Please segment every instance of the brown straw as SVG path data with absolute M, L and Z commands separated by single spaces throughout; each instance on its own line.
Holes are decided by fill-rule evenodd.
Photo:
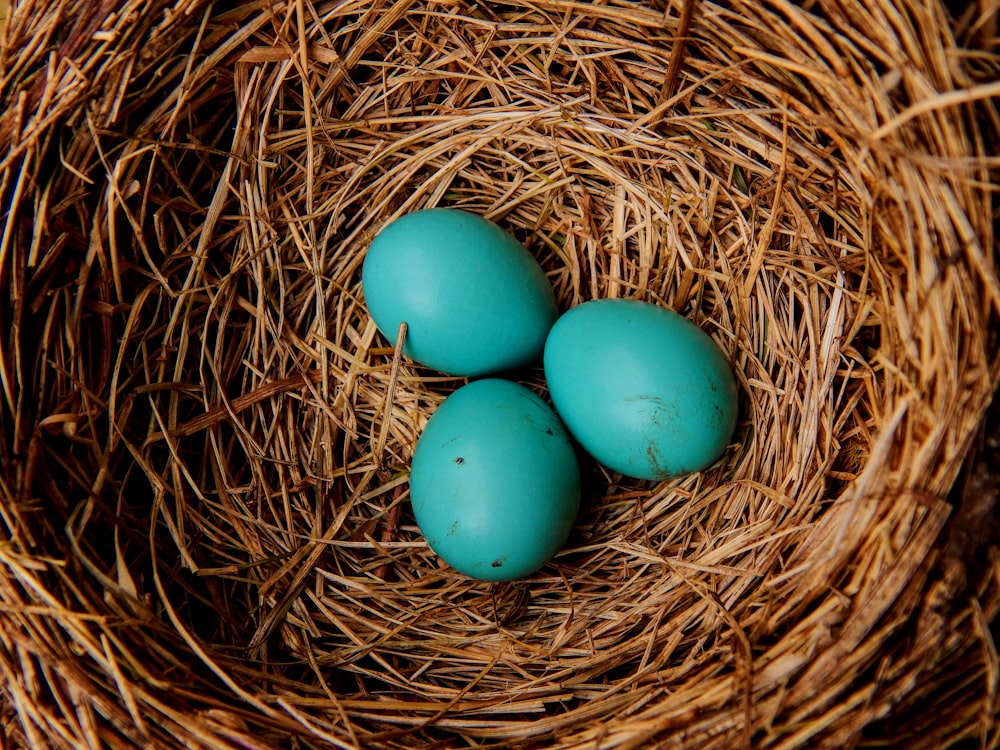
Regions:
M 999 371 L 996 248 L 1000 74 L 995 3 L 974 3 L 954 16 L 935 0 L 848 0 L 825 2 L 365 0 L 215 3 L 198 0 L 22 0 L 9 12 L 0 47 L 0 288 L 0 725 L 5 747 L 68 748 L 790 748 L 995 746 L 1000 679 L 992 627 L 1000 610 L 1000 556 L 994 541 L 996 486 L 967 478 Z M 633 482 L 585 461 L 585 505 L 566 550 L 535 576 L 505 585 L 475 582 L 450 570 L 426 547 L 409 508 L 408 469 L 417 437 L 437 405 L 463 382 L 414 365 L 372 323 L 360 290 L 360 266 L 374 233 L 404 212 L 445 204 L 484 214 L 520 238 L 546 269 L 563 310 L 594 297 L 634 297 L 676 309 L 716 339 L 737 372 L 742 408 L 734 442 L 710 470 L 664 483 Z M 514 375 L 544 395 L 538 367 Z

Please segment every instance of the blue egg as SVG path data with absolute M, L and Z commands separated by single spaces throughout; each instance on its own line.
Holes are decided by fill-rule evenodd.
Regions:
M 490 581 L 510 580 L 532 574 L 552 558 L 566 542 L 579 509 L 581 480 L 575 451 L 568 433 L 548 405 L 533 392 L 514 382 L 498 379 L 472 381 L 449 396 L 435 411 L 419 439 L 411 465 L 410 490 L 414 516 L 430 547 L 449 565 L 467 576 Z
M 567 311 L 551 329 L 544 351 L 544 368 L 552 402 L 570 432 L 590 455 L 612 470 L 640 479 L 660 480 L 705 469 L 719 458 L 734 433 L 738 410 L 737 386 L 731 367 L 716 343 L 693 323 L 669 309 L 637 300 L 606 299 L 587 302 Z
M 402 353 L 424 365 L 452 375 L 481 376 L 529 364 L 541 357 L 546 336 L 558 313 L 552 287 L 536 259 L 513 236 L 483 217 L 458 209 L 434 208 L 403 215 L 383 228 L 374 239 L 363 263 L 362 282 L 366 304 L 379 330 L 391 343 L 397 340 L 400 323 L 408 323 Z

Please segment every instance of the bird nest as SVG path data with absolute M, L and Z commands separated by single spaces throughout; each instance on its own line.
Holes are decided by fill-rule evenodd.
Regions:
M 995 264 L 999 59 L 993 51 L 989 3 L 955 15 L 931 0 L 718 2 L 377 0 L 211 3 L 200 0 L 24 0 L 13 7 L 0 51 L 3 223 L 0 238 L 0 385 L 0 685 L 7 742 L 34 747 L 308 747 L 813 748 L 899 741 L 915 748 L 997 739 L 998 665 L 989 625 L 1000 610 L 1000 576 L 989 491 L 962 492 L 1000 366 L 996 328 L 1000 291 Z M 583 507 L 567 547 L 539 573 L 509 584 L 478 583 L 449 569 L 426 547 L 409 510 L 408 469 L 416 441 L 436 405 L 465 381 L 416 366 L 376 330 L 361 295 L 360 269 L 372 236 L 392 218 L 428 206 L 455 206 L 489 217 L 520 239 L 548 273 L 562 311 L 591 298 L 637 297 L 680 312 L 716 340 L 736 371 L 742 407 L 733 443 L 709 470 L 661 483 L 632 480 L 585 463 Z M 537 366 L 511 376 L 545 394 Z

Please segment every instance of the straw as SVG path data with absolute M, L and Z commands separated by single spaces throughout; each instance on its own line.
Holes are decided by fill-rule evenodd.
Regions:
M 998 659 L 991 628 L 1000 610 L 993 465 L 998 455 L 982 424 L 1000 372 L 995 222 L 998 180 L 996 12 L 981 3 L 954 17 L 939 3 L 908 0 L 808 4 L 541 0 L 481 5 L 451 0 L 211 4 L 200 0 L 25 0 L 13 7 L 0 48 L 3 225 L 0 229 L 0 412 L 0 688 L 5 742 L 26 747 L 644 748 L 942 746 L 963 739 L 991 747 L 998 739 Z M 537 575 L 505 585 L 477 582 L 452 571 L 428 549 L 409 511 L 408 469 L 416 441 L 435 407 L 463 381 L 417 366 L 375 328 L 363 301 L 359 272 L 370 240 L 387 222 L 411 210 L 448 205 L 483 214 L 519 238 L 545 268 L 563 311 L 593 297 L 635 297 L 678 310 L 715 339 L 737 372 L 742 410 L 733 444 L 710 470 L 664 483 L 637 482 L 584 462 L 585 504 L 567 547 Z M 539 367 L 512 376 L 545 395 Z

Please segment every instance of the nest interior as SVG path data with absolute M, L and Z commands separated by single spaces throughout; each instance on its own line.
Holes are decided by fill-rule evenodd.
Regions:
M 193 747 L 844 747 L 892 739 L 916 747 L 997 740 L 998 662 L 989 626 L 1000 610 L 1000 570 L 986 490 L 955 485 L 976 446 L 1000 367 L 995 330 L 1000 299 L 995 260 L 999 57 L 988 3 L 957 14 L 934 2 L 514 2 L 479 4 L 457 0 L 252 3 L 27 1 L 14 6 L 0 50 L 3 226 L 0 242 L 0 411 L 0 663 L 5 737 L 14 745 L 99 748 L 180 744 Z M 710 470 L 665 483 L 637 482 L 585 464 L 585 506 L 567 548 L 536 576 L 510 584 L 477 583 L 446 568 L 425 545 L 408 510 L 407 470 L 416 440 L 437 403 L 462 383 L 399 359 L 368 316 L 359 283 L 366 245 L 383 224 L 408 211 L 442 204 L 490 217 L 523 241 L 547 271 L 562 309 L 601 296 L 642 298 L 681 312 L 712 336 L 735 366 L 742 408 L 734 444 Z M 544 394 L 540 370 L 530 367 L 513 376 Z

